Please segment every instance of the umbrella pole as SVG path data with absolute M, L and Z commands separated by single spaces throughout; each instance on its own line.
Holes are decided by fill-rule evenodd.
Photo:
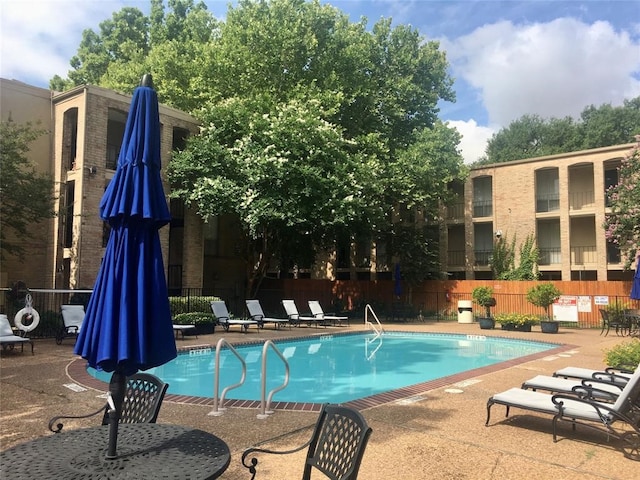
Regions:
M 126 376 L 118 371 L 113 373 L 109 386 L 109 392 L 113 401 L 115 408 L 110 410 L 109 415 L 109 431 L 108 450 L 106 455 L 106 459 L 116 459 L 117 455 L 116 451 L 117 447 L 117 441 L 119 421 L 120 420 L 126 387 Z

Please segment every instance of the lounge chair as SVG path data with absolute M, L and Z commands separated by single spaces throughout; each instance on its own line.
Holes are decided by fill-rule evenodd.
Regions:
M 299 326 L 303 322 L 310 326 L 313 322 L 317 327 L 320 322 L 326 327 L 326 323 L 319 319 L 313 316 L 301 316 L 298 311 L 297 307 L 294 300 L 282 300 L 282 304 L 288 317 L 291 324 Z
M 323 321 L 324 322 L 329 321 L 333 322 L 334 326 L 337 324 L 341 325 L 343 321 L 346 321 L 348 326 L 349 325 L 347 316 L 337 316 L 333 313 L 329 313 L 325 314 L 319 302 L 320 301 L 308 301 L 309 308 L 313 316 Z
M 137 373 L 127 378 L 126 390 L 119 423 L 155 423 L 167 389 L 169 385 L 154 375 L 146 373 Z M 108 402 L 98 410 L 87 415 L 77 416 L 57 416 L 51 419 L 49 423 L 49 430 L 55 433 L 59 433 L 63 429 L 63 424 L 58 422 L 62 419 L 77 419 L 88 418 L 103 412 L 102 425 L 109 425 L 110 404 Z
M 311 478 L 312 467 L 316 469 L 328 477 L 335 480 L 356 480 L 365 449 L 372 431 L 363 416 L 356 410 L 347 407 L 327 404 L 322 408 L 311 439 L 300 447 L 286 451 L 276 451 L 258 448 L 249 448 L 241 455 L 242 463 L 252 475 L 251 480 L 255 479 L 258 461 L 256 457 L 251 458 L 250 463 L 246 463 L 248 455 L 256 453 L 281 454 L 289 454 L 308 448 L 302 480 L 307 480 Z
M 84 305 L 62 305 L 60 306 L 63 325 L 56 336 L 56 342 L 59 346 L 66 336 L 72 335 L 77 337 L 80 331 L 85 315 Z
M 15 335 L 11 327 L 11 325 L 6 315 L 2 314 L 0 317 L 0 342 L 3 351 L 7 349 L 13 350 L 17 344 L 21 346 L 21 352 L 23 352 L 24 344 L 27 343 L 31 345 L 32 355 L 34 354 L 34 344 L 32 340 L 26 337 Z
M 247 332 L 250 325 L 258 325 L 257 320 L 237 319 L 231 318 L 224 301 L 211 301 L 211 308 L 219 324 L 228 332 L 231 325 L 236 325 L 240 326 L 242 331 Z
M 267 317 L 264 313 L 260 304 L 259 300 L 252 299 L 254 300 L 246 300 L 246 305 L 250 315 L 251 319 L 258 322 L 259 327 L 263 327 L 265 323 L 273 323 L 275 329 L 279 329 L 281 325 L 288 324 L 290 329 L 291 325 L 289 319 L 282 319 Z
M 519 388 L 514 388 L 494 395 L 487 401 L 487 417 L 485 425 L 489 424 L 491 407 L 495 404 L 505 405 L 507 417 L 512 406 L 518 408 L 553 415 L 553 441 L 557 442 L 557 421 L 566 421 L 571 423 L 574 429 L 579 424 L 591 429 L 602 431 L 622 441 L 624 454 L 640 460 L 640 410 L 639 406 L 640 392 L 640 369 L 637 369 L 613 404 L 583 398 L 573 395 L 560 394 L 552 395 Z M 626 424 L 624 429 L 615 430 L 614 426 L 617 422 Z
M 583 379 L 581 380 L 542 375 L 538 375 L 522 383 L 521 388 L 535 391 L 540 390 L 556 393 L 563 393 L 572 394 L 601 401 L 615 402 L 625 386 L 607 381 L 591 379 Z
M 618 368 L 612 367 L 608 367 L 603 370 L 597 370 L 580 367 L 574 367 L 570 366 L 558 370 L 553 373 L 553 377 L 572 378 L 591 380 L 592 379 L 611 382 L 623 386 L 626 384 L 633 373 L 633 369 Z

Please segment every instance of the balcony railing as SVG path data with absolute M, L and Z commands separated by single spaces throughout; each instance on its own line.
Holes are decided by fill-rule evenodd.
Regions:
M 490 265 L 492 258 L 492 250 L 475 250 L 475 266 L 486 266 Z
M 460 219 L 464 218 L 464 202 L 457 202 L 453 204 L 448 206 L 447 205 L 446 218 L 450 220 L 453 219 Z
M 594 191 L 592 190 L 590 191 L 585 191 L 573 192 L 569 194 L 569 204 L 570 210 L 579 210 L 589 208 L 594 208 L 595 204 Z
M 593 246 L 589 246 L 571 247 L 570 251 L 571 253 L 571 261 L 572 265 L 576 265 L 595 264 L 597 259 L 597 250 L 595 245 Z
M 553 194 L 539 195 L 536 198 L 536 212 L 542 213 L 547 212 L 555 211 L 559 210 L 559 193 L 551 193 Z
M 487 217 L 492 216 L 492 200 L 473 201 L 473 217 Z
M 465 265 L 465 250 L 449 250 L 447 256 L 447 262 L 449 267 L 459 267 Z
M 552 248 L 539 248 L 539 259 L 538 264 L 541 265 L 561 264 L 561 251 L 560 247 L 554 247 Z

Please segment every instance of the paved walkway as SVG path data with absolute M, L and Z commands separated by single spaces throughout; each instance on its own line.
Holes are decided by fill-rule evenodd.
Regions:
M 611 334 L 607 337 L 599 336 L 599 330 L 562 329 L 558 335 L 480 330 L 477 324 L 427 323 L 386 325 L 386 329 L 471 334 L 485 334 L 554 342 L 573 346 L 563 352 L 474 377 L 474 382 L 456 379 L 456 383 L 421 392 L 404 401 L 395 401 L 362 411 L 374 430 L 360 470 L 361 479 L 546 479 L 640 479 L 640 463 L 625 459 L 616 441 L 607 441 L 606 435 L 589 432 L 579 427 L 574 434 L 566 424 L 562 426 L 558 443 L 551 441 L 551 417 L 515 409 L 506 420 L 502 406 L 493 406 L 491 425 L 485 428 L 486 401 L 492 394 L 514 386 L 537 374 L 547 374 L 568 365 L 603 369 L 603 350 L 627 340 Z M 79 383 L 68 375 L 67 367 L 76 358 L 72 352 L 72 339 L 66 339 L 60 347 L 52 340 L 36 340 L 35 353 L 3 352 L 0 356 L 0 450 L 48 434 L 47 423 L 50 418 L 61 413 L 77 414 L 96 410 L 104 401 L 101 391 L 91 388 L 77 393 L 65 385 Z M 212 432 L 226 440 L 232 451 L 231 465 L 222 479 L 247 479 L 249 474 L 240 464 L 241 453 L 247 447 L 259 443 L 269 448 L 291 448 L 307 440 L 317 414 L 297 411 L 278 411 L 266 420 L 257 420 L 255 409 L 231 408 L 221 417 L 209 416 L 210 406 L 165 401 L 157 422 L 188 425 Z M 253 329 L 247 334 L 218 332 L 195 339 L 178 340 L 178 346 L 201 344 L 214 345 L 222 336 L 231 342 L 313 334 L 327 334 L 329 330 L 300 327 L 291 330 Z M 257 479 L 293 479 L 301 477 L 304 451 L 294 456 L 261 456 Z M 94 419 L 66 423 L 65 429 L 94 425 L 98 420 Z M 9 478 L 10 466 L 2 465 L 3 478 Z

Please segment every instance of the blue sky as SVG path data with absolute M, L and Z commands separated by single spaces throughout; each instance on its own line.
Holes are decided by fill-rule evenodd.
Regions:
M 328 0 L 321 3 L 329 3 L 347 13 L 354 22 L 365 16 L 371 26 L 381 17 L 392 17 L 394 25 L 409 24 L 416 28 L 425 39 L 439 41 L 442 49 L 446 50 L 458 102 L 442 104 L 440 117 L 458 129 L 463 136 L 461 148 L 466 161 L 473 161 L 483 154 L 487 139 L 498 130 L 525 114 L 537 114 L 544 118 L 570 116 L 577 117 L 586 106 L 604 104 L 621 105 L 623 100 L 640 96 L 640 0 L 581 0 L 538 1 L 458 0 L 444 1 L 422 0 Z M 76 52 L 83 30 L 89 28 L 98 31 L 98 25 L 124 6 L 135 6 L 148 13 L 149 1 L 91 0 L 0 0 L 0 76 L 47 88 L 50 77 L 56 74 L 66 77 L 70 59 Z M 216 17 L 224 18 L 229 1 L 204 1 Z

